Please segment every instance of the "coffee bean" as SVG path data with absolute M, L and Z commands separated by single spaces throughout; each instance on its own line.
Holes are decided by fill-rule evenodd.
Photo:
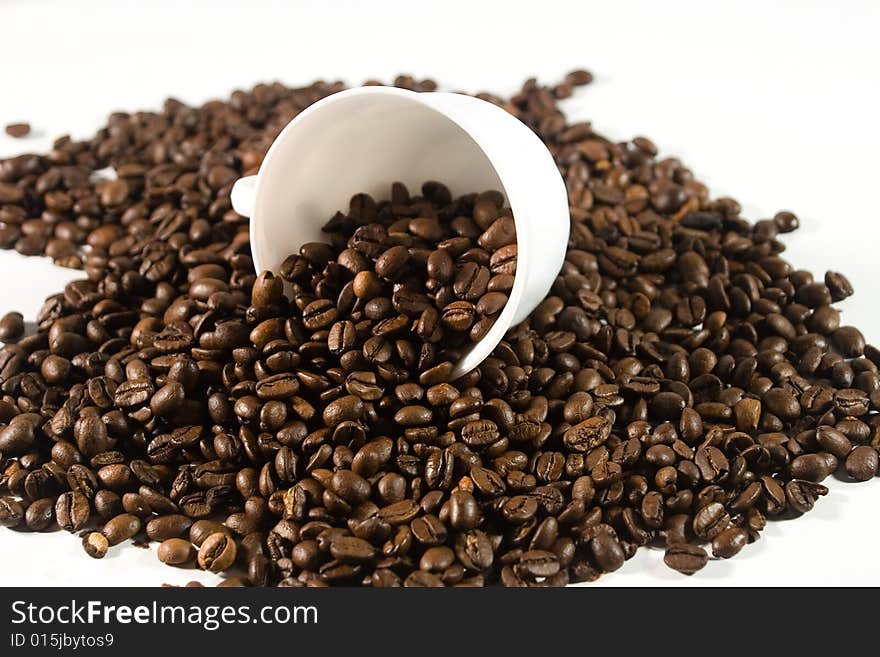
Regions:
M 153 518 L 148 521 L 146 525 L 145 531 L 147 535 L 151 540 L 160 541 L 164 541 L 168 539 L 181 537 L 187 534 L 194 523 L 190 518 L 181 514 L 170 514 Z
M 414 538 L 420 543 L 426 546 L 434 546 L 441 545 L 445 542 L 448 535 L 447 529 L 440 520 L 436 516 L 428 514 L 422 517 L 416 518 L 411 522 L 411 530 Z
M 568 125 L 556 102 L 593 77 L 576 70 L 555 86 L 529 81 L 514 99 L 493 99 L 514 111 L 549 147 L 566 183 L 572 220 L 566 259 L 547 296 L 477 369 L 452 382 L 453 367 L 469 345 L 487 335 L 515 285 L 517 249 L 515 222 L 502 193 L 490 191 L 456 197 L 439 181 L 412 192 L 398 182 L 382 197 L 359 193 L 324 226 L 324 241 L 306 243 L 273 273 L 253 271 L 246 221 L 229 210 L 230 183 L 260 166 L 266 149 L 292 113 L 342 88 L 322 81 L 301 89 L 268 84 L 195 109 L 171 100 L 158 115 L 118 114 L 90 141 L 59 140 L 49 157 L 23 156 L 0 162 L 0 246 L 49 257 L 86 274 L 45 303 L 26 338 L 21 314 L 0 318 L 0 453 L 0 524 L 37 530 L 79 526 L 91 506 L 110 534 L 92 533 L 85 549 L 103 555 L 108 545 L 145 531 L 170 561 L 189 560 L 196 545 L 202 567 L 225 571 L 238 559 L 246 576 L 229 578 L 229 585 L 562 585 L 619 568 L 638 546 L 665 540 L 668 564 L 689 573 L 708 559 L 692 542 L 712 542 L 713 555 L 726 559 L 760 534 L 768 517 L 807 512 L 827 489 L 817 483 L 843 462 L 851 479 L 870 479 L 878 472 L 874 434 L 880 354 L 831 304 L 853 293 L 847 278 L 829 271 L 821 281 L 783 260 L 780 237 L 800 224 L 790 211 L 749 225 L 733 198 L 713 199 L 679 160 L 657 158 L 657 147 L 644 136 L 618 144 L 586 122 Z M 433 90 L 435 83 L 402 76 L 395 83 L 413 90 Z M 94 180 L 93 170 L 113 166 L 117 180 Z
M 463 491 L 457 491 L 450 496 L 448 517 L 450 525 L 457 530 L 467 530 L 474 529 L 479 525 L 480 517 L 479 507 L 473 495 Z M 510 505 L 510 513 L 521 514 L 528 514 L 531 508 L 532 516 L 536 511 L 536 506 L 524 500 Z
M 822 452 L 815 454 L 806 454 L 796 457 L 790 464 L 789 469 L 792 477 L 812 482 L 820 482 L 837 469 L 838 465 L 838 459 L 831 454 L 826 452 Z
M 800 406 L 794 395 L 780 388 L 773 388 L 766 393 L 763 399 L 763 403 L 767 410 L 780 418 L 784 420 L 789 420 L 794 419 L 800 416 L 801 410 Z
M 375 553 L 374 549 L 369 542 L 359 538 L 351 536 L 341 536 L 332 540 L 330 544 L 330 552 L 333 557 L 345 563 L 357 564 L 369 561 L 373 558 Z
M 90 509 L 89 501 L 82 493 L 69 491 L 58 497 L 55 506 L 55 515 L 58 525 L 63 529 L 70 531 L 77 531 L 83 528 L 87 523 L 89 519 Z
M 837 302 L 841 301 L 850 296 L 854 293 L 853 287 L 849 280 L 841 273 L 828 271 L 825 275 L 825 283 L 829 290 L 833 301 Z
M 686 575 L 692 575 L 703 568 L 708 562 L 708 556 L 704 549 L 696 545 L 685 543 L 674 543 L 666 548 L 664 559 L 665 564 L 673 569 Z
M 55 520 L 54 500 L 50 496 L 34 500 L 25 510 L 24 521 L 27 528 L 32 531 L 48 531 L 53 524 Z
M 188 538 L 195 546 L 200 547 L 207 537 L 215 533 L 228 533 L 227 527 L 215 521 L 206 519 L 200 519 L 193 522 L 189 530 Z
M 328 404 L 323 413 L 324 423 L 329 427 L 336 427 L 342 422 L 358 420 L 363 412 L 363 404 L 360 398 L 354 395 L 350 395 L 339 398 Z
M 191 561 L 195 553 L 192 545 L 189 541 L 179 538 L 169 538 L 161 542 L 157 549 L 157 556 L 160 561 L 169 565 L 182 565 Z
M 540 550 L 531 550 L 522 554 L 519 563 L 520 569 L 532 577 L 539 578 L 549 577 L 559 572 L 560 568 L 558 557 L 552 552 Z
M 604 418 L 597 416 L 583 421 L 567 430 L 564 435 L 563 439 L 567 447 L 576 452 L 587 452 L 596 448 L 603 444 L 609 438 L 611 431 L 611 426 Z
M 333 474 L 330 482 L 330 486 L 334 493 L 351 505 L 356 506 L 364 502 L 370 497 L 371 491 L 370 483 L 365 479 L 354 472 L 347 470 L 339 470 Z
M 0 452 L 9 456 L 18 456 L 27 452 L 34 443 L 36 439 L 35 428 L 30 422 L 13 418 L 8 425 L 0 429 Z
M 24 520 L 25 510 L 21 503 L 11 498 L 5 497 L 0 497 L 0 526 L 4 527 L 13 528 L 20 526 Z
M 23 315 L 18 312 L 7 312 L 0 320 L 0 341 L 7 342 L 13 342 L 21 338 L 24 333 L 25 327 Z
M 31 132 L 31 128 L 30 124 L 23 122 L 19 123 L 10 123 L 5 126 L 5 132 L 10 136 L 14 138 L 22 138 L 27 136 Z
M 116 545 L 132 538 L 141 531 L 142 525 L 142 520 L 133 514 L 123 513 L 112 518 L 106 522 L 101 531 L 110 545 Z
M 832 454 L 839 460 L 845 460 L 852 449 L 852 444 L 844 434 L 829 426 L 821 426 L 816 429 L 816 441 L 823 450 Z
M 84 455 L 90 457 L 106 451 L 111 447 L 110 439 L 105 425 L 99 416 L 95 415 L 89 415 L 85 416 L 81 416 L 76 422 L 73 428 L 73 432 L 79 451 Z
M 728 476 L 730 466 L 727 458 L 721 450 L 712 446 L 698 449 L 694 460 L 704 480 L 711 483 L 722 481 Z
M 880 460 L 876 447 L 869 445 L 860 445 L 850 452 L 845 461 L 845 468 L 848 475 L 853 479 L 857 481 L 866 481 L 871 479 L 876 476 L 880 467 Z
M 717 502 L 713 502 L 699 509 L 695 515 L 693 521 L 693 531 L 700 538 L 707 540 L 712 540 L 727 528 L 730 523 L 730 517 L 722 504 Z
M 597 565 L 605 572 L 612 572 L 622 567 L 625 557 L 623 550 L 616 538 L 606 531 L 600 531 L 590 542 L 589 547 Z
M 712 540 L 712 553 L 715 557 L 725 559 L 730 558 L 739 553 L 748 542 L 748 532 L 740 527 L 729 527 L 716 535 Z
M 86 553 L 91 557 L 97 559 L 103 558 L 106 554 L 110 545 L 105 535 L 100 532 L 90 532 L 82 540 L 83 547 Z
M 224 571 L 231 567 L 235 560 L 237 551 L 236 544 L 228 535 L 222 532 L 215 532 L 206 537 L 199 547 L 198 554 L 198 564 L 200 568 L 216 573 Z
M 155 416 L 166 417 L 171 415 L 181 408 L 186 398 L 186 394 L 183 386 L 179 383 L 171 381 L 167 383 L 156 391 L 150 399 L 150 409 Z
M 818 497 L 827 494 L 828 490 L 825 486 L 806 481 L 796 480 L 797 479 L 786 482 L 785 489 L 785 498 L 789 507 L 798 513 L 805 513 L 811 510 L 815 502 Z

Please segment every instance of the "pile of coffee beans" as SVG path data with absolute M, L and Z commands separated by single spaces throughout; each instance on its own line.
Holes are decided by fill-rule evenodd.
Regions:
M 446 185 L 431 180 L 422 186 L 422 195 L 413 199 L 403 183 L 392 184 L 390 200 L 378 203 L 366 193 L 353 196 L 348 213 L 339 212 L 323 227 L 329 238 L 327 243 L 308 243 L 282 263 L 278 276 L 291 285 L 291 296 L 305 331 L 315 332 L 310 340 L 324 342 L 326 351 L 339 358 L 338 364 L 348 373 L 371 365 L 386 382 L 401 383 L 412 373 L 420 373 L 425 380 L 447 381 L 461 348 L 483 339 L 505 305 L 514 280 L 517 258 L 516 232 L 513 217 L 500 192 L 490 191 L 454 199 Z M 280 305 L 282 284 L 266 271 L 255 282 L 252 302 L 262 316 L 281 314 L 258 325 L 251 336 L 256 347 L 280 336 L 280 325 L 292 315 L 286 303 Z
M 880 417 L 880 354 L 856 328 L 844 325 L 834 304 L 853 293 L 847 278 L 833 271 L 818 279 L 784 260 L 779 236 L 799 226 L 791 211 L 749 224 L 733 198 L 714 198 L 680 161 L 661 157 L 649 139 L 613 142 L 585 123 L 568 123 L 557 103 L 593 77 L 578 70 L 550 88 L 531 79 L 509 100 L 479 93 L 526 123 L 545 141 L 566 181 L 572 221 L 567 257 L 549 295 L 479 368 L 457 380 L 448 380 L 455 355 L 483 333 L 504 304 L 515 269 L 515 232 L 501 196 L 489 191 L 456 199 L 438 182 L 413 191 L 394 184 L 387 201 L 355 194 L 348 210 L 329 220 L 327 244 L 307 244 L 274 275 L 253 272 L 246 221 L 231 210 L 228 193 L 235 178 L 255 172 L 274 137 L 295 114 L 344 85 L 318 82 L 302 89 L 268 84 L 195 108 L 169 100 L 161 112 L 116 113 L 90 142 L 59 138 L 48 155 L 23 155 L 0 162 L 0 245 L 83 270 L 86 275 L 46 301 L 29 336 L 18 313 L 0 321 L 0 524 L 23 532 L 62 529 L 80 534 L 87 554 L 98 559 L 127 540 L 155 542 L 160 561 L 227 574 L 226 585 L 549 586 L 591 580 L 619 568 L 642 546 L 664 548 L 666 565 L 689 575 L 758 541 L 768 519 L 805 514 L 828 491 L 821 482 L 831 474 L 859 482 L 877 476 Z M 433 91 L 435 83 L 400 76 L 397 87 Z

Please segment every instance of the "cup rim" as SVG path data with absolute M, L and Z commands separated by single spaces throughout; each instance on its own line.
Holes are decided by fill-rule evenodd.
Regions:
M 396 96 L 418 104 L 454 125 L 472 140 L 494 172 L 500 183 L 517 228 L 517 265 L 513 284 L 504 307 L 487 333 L 479 341 L 468 346 L 454 364 L 450 380 L 455 380 L 475 369 L 495 350 L 513 324 L 516 313 L 524 298 L 530 269 L 529 260 L 531 255 L 527 240 L 523 239 L 525 231 L 520 229 L 523 225 L 526 205 L 514 185 L 504 184 L 513 177 L 510 171 L 503 166 L 504 159 L 491 152 L 477 130 L 465 125 L 446 108 L 439 108 L 430 102 L 428 98 L 453 97 L 482 104 L 497 110 L 502 121 L 513 120 L 526 131 L 530 129 L 502 109 L 487 101 L 466 95 L 449 92 L 419 92 L 393 87 L 376 85 L 352 88 L 334 93 L 314 103 L 295 116 L 277 135 L 267 152 L 256 174 L 252 210 L 249 220 L 249 232 L 255 236 L 255 223 L 260 213 L 260 201 L 264 180 L 264 169 L 271 166 L 276 154 L 282 149 L 290 134 L 298 128 L 302 122 L 331 105 L 357 96 L 374 95 Z M 252 246 L 253 263 L 256 271 L 261 272 L 263 268 Z M 516 124 L 505 123 L 505 131 Z M 516 207 L 521 209 L 517 214 Z

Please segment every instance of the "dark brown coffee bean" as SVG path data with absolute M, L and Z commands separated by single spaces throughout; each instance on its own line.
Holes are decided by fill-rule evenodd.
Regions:
M 341 536 L 332 540 L 330 544 L 330 552 L 333 557 L 345 563 L 357 564 L 367 562 L 374 558 L 375 552 L 374 548 L 365 540 L 351 536 Z
M 785 498 L 789 507 L 797 513 L 805 513 L 811 510 L 815 502 L 818 497 L 827 494 L 828 489 L 820 484 L 795 479 L 786 483 L 785 488 Z
M 55 516 L 59 527 L 68 531 L 77 531 L 83 528 L 89 520 L 90 510 L 89 500 L 82 493 L 69 491 L 58 497 L 55 506 Z
M 235 561 L 237 550 L 236 543 L 226 534 L 222 532 L 215 532 L 206 537 L 201 544 L 198 551 L 198 564 L 201 569 L 217 573 L 229 569 Z
M 46 531 L 50 529 L 55 521 L 55 507 L 53 498 L 45 497 L 33 501 L 25 510 L 24 521 L 27 528 L 32 531 Z
M 708 563 L 708 556 L 703 548 L 698 546 L 686 543 L 674 543 L 666 548 L 664 559 L 665 564 L 673 569 L 686 575 L 692 575 L 703 568 Z
M 852 449 L 852 444 L 844 434 L 829 426 L 821 426 L 816 429 L 816 441 L 823 450 L 832 454 L 839 460 L 845 460 Z
M 100 532 L 90 532 L 82 540 L 83 547 L 86 553 L 91 557 L 97 559 L 103 558 L 107 553 L 109 546 L 109 542 L 105 535 Z
M 323 299 L 319 299 L 308 305 L 303 311 L 303 322 L 306 328 L 310 330 L 318 330 L 322 328 L 328 327 L 338 318 L 338 311 L 330 300 Z
M 844 275 L 838 272 L 827 271 L 824 278 L 825 283 L 829 290 L 833 301 L 838 302 L 852 295 L 854 291 L 851 283 Z
M 215 533 L 228 533 L 228 529 L 223 525 L 215 521 L 206 519 L 200 519 L 193 522 L 189 530 L 188 537 L 191 543 L 193 543 L 196 547 L 200 547 L 207 537 Z
M 730 527 L 717 534 L 712 540 L 712 553 L 715 557 L 725 559 L 730 558 L 738 554 L 749 541 L 748 532 L 740 527 Z
M 136 516 L 131 514 L 124 513 L 114 517 L 106 522 L 101 531 L 111 546 L 116 545 L 132 538 L 140 532 L 142 527 L 142 520 Z
M 564 435 L 563 439 L 567 447 L 576 452 L 588 452 L 603 444 L 610 437 L 611 428 L 610 424 L 602 417 L 596 416 L 583 421 L 567 430 Z
M 558 557 L 552 552 L 540 550 L 530 550 L 522 554 L 519 563 L 520 569 L 528 575 L 535 578 L 541 578 L 550 577 L 559 572 L 560 568 Z
M 5 126 L 5 133 L 14 138 L 22 138 L 27 136 L 31 132 L 31 128 L 30 124 L 23 122 L 18 123 L 10 123 Z
M 463 531 L 474 529 L 479 525 L 481 515 L 475 498 L 469 493 L 462 491 L 456 491 L 450 496 L 448 518 L 451 526 L 456 530 Z M 532 507 L 527 502 L 525 508 L 514 502 L 510 507 L 510 511 L 520 514 L 527 514 Z M 536 505 L 532 513 L 536 512 Z
M 160 561 L 169 565 L 182 565 L 190 562 L 195 554 L 195 550 L 190 542 L 181 538 L 169 538 L 161 542 L 157 549 L 157 556 Z
M 8 425 L 0 429 L 0 452 L 9 456 L 18 456 L 27 452 L 36 440 L 35 429 L 32 423 L 26 420 L 18 420 L 14 418 Z
M 831 454 L 826 452 L 822 452 L 815 454 L 806 454 L 796 457 L 790 464 L 789 469 L 792 477 L 818 483 L 824 479 L 837 469 L 838 465 L 838 459 Z
M 0 320 L 0 341 L 7 342 L 13 342 L 21 338 L 24 333 L 25 327 L 23 315 L 18 312 L 7 312 Z
M 409 252 L 407 248 L 403 246 L 394 246 L 385 251 L 376 259 L 375 270 L 378 275 L 387 279 L 394 279 L 402 274 L 409 260 Z
M 857 481 L 866 481 L 871 479 L 876 476 L 880 467 L 880 460 L 876 447 L 869 445 L 860 445 L 850 452 L 845 461 L 845 468 L 848 475 L 853 479 Z
M 699 469 L 704 480 L 710 483 L 714 483 L 725 480 L 729 473 L 729 463 L 725 455 L 717 448 L 711 446 L 698 449 L 695 458 L 695 462 Z
M 622 547 L 615 537 L 606 531 L 601 531 L 589 542 L 590 550 L 597 565 L 605 572 L 612 572 L 622 567 L 625 560 L 625 556 Z
M 150 539 L 161 542 L 171 538 L 177 538 L 187 535 L 194 522 L 187 516 L 180 514 L 171 514 L 153 518 L 148 521 L 146 525 L 145 532 Z
M 700 538 L 707 540 L 712 540 L 727 528 L 730 523 L 730 517 L 722 504 L 715 501 L 700 508 L 696 513 L 693 520 L 693 531 Z
M 819 279 L 783 260 L 781 236 L 800 224 L 790 211 L 749 225 L 737 201 L 711 198 L 680 160 L 658 158 L 657 147 L 644 136 L 619 144 L 598 134 L 588 121 L 569 125 L 556 102 L 593 77 L 576 70 L 556 85 L 529 81 L 515 97 L 491 99 L 531 126 L 550 149 L 565 181 L 572 221 L 565 260 L 548 295 L 478 368 L 452 381 L 455 365 L 471 344 L 487 335 L 513 290 L 517 265 L 516 225 L 502 193 L 489 191 L 455 198 L 444 184 L 430 181 L 412 192 L 398 182 L 382 197 L 359 193 L 324 226 L 324 241 L 306 243 L 273 273 L 255 272 L 246 224 L 229 207 L 231 182 L 258 169 L 272 140 L 289 117 L 342 86 L 324 81 L 299 89 L 267 84 L 194 109 L 170 100 L 159 114 L 118 114 L 90 141 L 57 140 L 48 156 L 27 155 L 0 161 L 0 245 L 84 270 L 85 276 L 46 301 L 26 338 L 21 314 L 0 319 L 0 501 L 0 524 L 38 530 L 79 525 L 83 505 L 112 526 L 114 539 L 145 527 L 148 538 L 200 545 L 214 570 L 239 562 L 247 576 L 229 578 L 233 585 L 561 585 L 618 568 L 641 545 L 665 539 L 673 566 L 690 573 L 705 564 L 706 552 L 686 541 L 711 541 L 715 556 L 730 557 L 762 532 L 768 516 L 806 513 L 828 489 L 816 483 L 843 462 L 851 479 L 871 479 L 877 472 L 875 411 L 880 407 L 879 351 L 831 305 L 853 293 L 849 280 L 834 271 Z M 433 90 L 436 83 L 400 76 L 394 84 L 417 91 Z M 86 550 L 104 555 L 108 537 L 94 532 Z M 93 179 L 91 171 L 113 166 L 116 180 Z
M 20 526 L 24 522 L 25 509 L 20 502 L 8 497 L 0 497 L 0 526 L 4 527 L 13 528 Z

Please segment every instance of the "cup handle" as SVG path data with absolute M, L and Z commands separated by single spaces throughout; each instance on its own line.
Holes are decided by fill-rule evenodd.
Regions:
M 230 198 L 233 209 L 240 215 L 247 217 L 252 215 L 257 175 L 252 175 L 238 179 L 234 184 L 230 194 Z

